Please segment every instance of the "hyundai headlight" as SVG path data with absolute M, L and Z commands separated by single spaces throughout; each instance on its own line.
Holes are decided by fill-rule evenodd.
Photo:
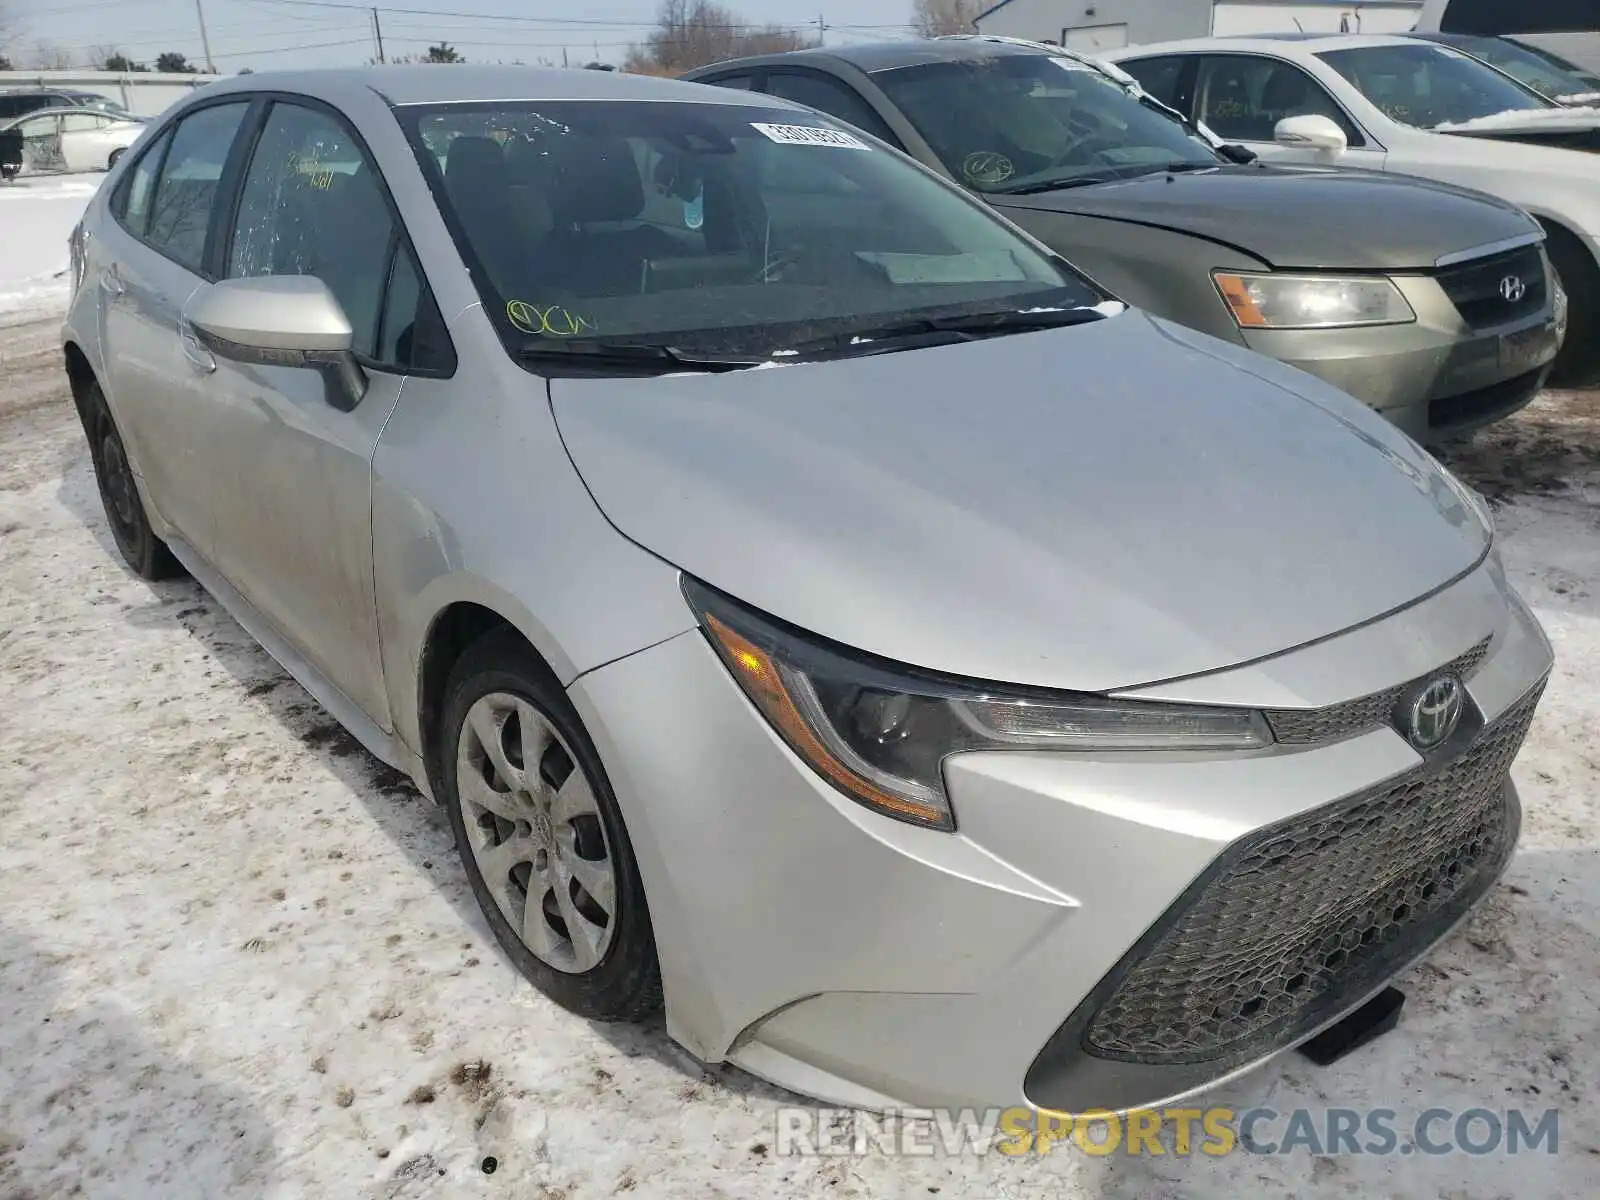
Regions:
M 943 781 L 943 760 L 955 753 L 980 750 L 1127 751 L 1139 750 L 1242 751 L 1263 748 L 1273 740 L 1264 718 L 1253 710 L 1112 700 L 1098 696 L 993 685 L 946 677 L 854 653 L 793 630 L 686 578 L 684 589 L 708 639 L 748 698 L 789 746 L 809 766 L 848 798 L 889 817 L 926 827 L 953 831 L 956 822 Z
M 1386 278 L 1234 273 L 1216 272 L 1212 278 L 1237 323 L 1243 328 L 1276 329 L 1314 329 L 1414 323 L 1416 314 L 1393 282 Z

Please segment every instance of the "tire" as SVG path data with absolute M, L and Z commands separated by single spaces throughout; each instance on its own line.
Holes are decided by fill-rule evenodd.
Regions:
M 1548 385 L 1563 388 L 1584 388 L 1600 383 L 1600 266 L 1581 240 L 1560 226 L 1545 226 L 1548 237 L 1546 248 L 1553 268 L 1568 296 L 1569 320 L 1566 337 L 1552 369 Z
M 106 170 L 109 172 L 114 169 L 125 152 L 121 147 L 111 152 L 108 158 Z
M 660 1008 L 662 997 L 659 964 L 644 890 L 624 822 L 593 743 L 556 678 L 516 634 L 505 630 L 483 636 L 460 657 L 447 682 L 438 755 L 445 807 L 472 890 L 500 945 L 519 971 L 555 1002 L 580 1016 L 601 1021 L 635 1021 Z M 611 882 L 608 890 L 600 876 L 608 866 Z
M 97 383 L 87 385 L 81 408 L 82 420 L 89 443 L 94 471 L 102 503 L 114 540 L 126 564 L 140 578 L 154 582 L 180 574 L 182 569 L 168 547 L 154 532 L 139 494 L 121 437 Z

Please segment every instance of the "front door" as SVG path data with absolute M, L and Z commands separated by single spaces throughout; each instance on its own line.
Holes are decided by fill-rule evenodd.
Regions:
M 350 412 L 330 405 L 322 376 L 312 370 L 254 365 L 218 359 L 210 384 L 216 432 L 215 561 L 220 572 L 312 667 L 385 730 L 391 729 L 380 663 L 371 548 L 372 461 L 378 438 L 405 384 L 406 331 L 418 307 L 419 281 L 376 169 L 339 117 L 319 108 L 281 101 L 272 105 L 244 178 L 226 258 L 226 276 L 315 275 L 330 287 L 354 329 L 354 347 L 369 377 L 366 394 Z
M 188 298 L 205 282 L 202 272 L 212 212 L 223 168 L 248 104 L 238 102 L 202 108 L 181 121 L 173 131 L 149 146 L 119 187 L 110 207 L 115 221 L 104 230 L 105 252 L 97 276 L 84 284 L 102 289 L 101 334 L 108 399 L 151 503 L 181 538 L 201 554 L 208 556 L 211 538 L 211 485 L 206 400 L 199 390 L 206 377 L 205 363 L 196 359 L 197 347 L 180 333 L 180 316 Z

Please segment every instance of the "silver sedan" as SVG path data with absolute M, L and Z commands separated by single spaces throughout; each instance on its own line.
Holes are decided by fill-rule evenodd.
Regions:
M 839 1103 L 1127 1108 L 1188 1094 L 1296 1044 L 1349 1011 L 1441 938 L 1486 894 L 1514 850 L 1520 809 L 1508 774 L 1552 664 L 1547 639 L 1505 580 L 1482 501 L 1370 410 L 1308 375 L 1129 309 L 976 201 L 870 137 L 771 97 L 598 72 L 457 68 L 246 76 L 204 89 L 148 129 L 90 206 L 73 240 L 76 292 L 64 330 L 66 362 L 116 544 L 141 577 L 186 568 L 366 746 L 446 807 L 473 889 L 510 962 L 557 1002 L 594 1019 L 636 1019 L 664 1003 L 669 1034 L 692 1053 Z

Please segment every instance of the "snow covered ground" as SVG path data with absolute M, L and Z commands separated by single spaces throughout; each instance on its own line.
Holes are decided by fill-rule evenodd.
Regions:
M 704 1070 L 672 1045 L 660 1027 L 591 1026 L 544 1001 L 501 959 L 473 903 L 441 815 L 358 747 L 193 583 L 141 584 L 116 559 L 60 369 L 54 321 L 34 294 L 31 320 L 0 328 L 0 1175 L 4 1200 L 78 1195 L 126 1200 L 226 1197 L 514 1198 L 803 1196 L 991 1200 L 1239 1196 L 1572 1197 L 1600 1194 L 1600 1071 L 1600 397 L 1552 395 L 1455 457 L 1455 466 L 1495 500 L 1510 570 L 1555 639 L 1559 666 L 1516 772 L 1527 812 L 1521 847 L 1505 882 L 1467 928 L 1409 977 L 1402 1028 L 1329 1070 L 1292 1057 L 1218 1091 L 1216 1104 L 1394 1109 L 1404 1120 L 1432 1107 L 1560 1109 L 1560 1153 L 1523 1156 L 1092 1158 L 1067 1148 L 1041 1158 L 796 1158 L 775 1154 L 774 1109 L 795 1100 L 732 1069 Z M 10 248 L 13 198 L 0 188 L 0 239 Z M 45 276 L 64 256 L 29 243 Z
M 69 267 L 68 237 L 89 198 L 96 194 L 102 175 L 80 176 L 24 176 L 9 184 L 0 183 L 0 322 L 12 314 L 56 307 L 63 303 L 69 289 L 67 274 Z

